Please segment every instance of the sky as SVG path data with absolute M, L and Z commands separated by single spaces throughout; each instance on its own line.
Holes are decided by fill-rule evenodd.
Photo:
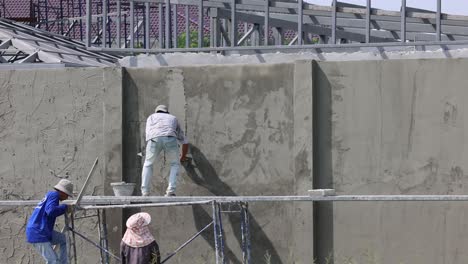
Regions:
M 442 12 L 445 13 L 459 15 L 468 15 L 468 0 L 442 0 Z M 372 0 L 372 7 L 381 9 L 398 11 L 400 10 L 401 0 Z M 437 0 L 406 0 L 407 6 L 435 11 L 437 6 Z M 319 5 L 330 5 L 332 0 L 303 0 L 306 2 Z M 339 0 L 339 2 L 343 2 L 362 5 L 366 5 L 366 0 Z

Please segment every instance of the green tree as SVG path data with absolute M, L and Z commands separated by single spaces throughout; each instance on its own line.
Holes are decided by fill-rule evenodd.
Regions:
M 189 48 L 197 48 L 198 46 L 198 31 L 190 31 L 190 43 Z M 186 34 L 187 36 L 186 32 L 184 32 L 180 34 L 177 39 L 177 48 L 185 48 Z M 210 45 L 210 41 L 208 37 L 204 35 L 202 47 L 209 47 Z

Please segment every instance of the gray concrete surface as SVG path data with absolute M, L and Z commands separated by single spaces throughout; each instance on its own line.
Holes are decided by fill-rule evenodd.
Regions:
M 311 104 L 306 114 L 301 111 L 307 110 L 307 98 L 296 110 L 293 106 L 295 99 L 294 64 L 280 64 L 267 66 L 253 65 L 193 67 L 146 69 L 126 69 L 125 91 L 124 108 L 126 113 L 133 113 L 124 122 L 125 130 L 134 134 L 127 134 L 124 147 L 131 163 L 127 166 L 124 175 L 131 175 L 128 181 L 139 182 L 142 161 L 135 155 L 144 149 L 144 131 L 146 119 L 158 104 L 168 104 L 171 113 L 176 115 L 188 136 L 192 161 L 185 165 L 180 176 L 178 195 L 291 195 L 311 188 L 311 155 L 307 155 L 307 149 L 311 150 L 312 141 L 302 127 L 298 126 L 298 136 L 309 138 L 309 145 L 295 141 L 294 112 L 300 112 L 298 119 L 308 119 L 311 128 Z M 272 263 L 308 263 L 313 257 L 310 245 L 312 236 L 311 206 L 294 207 L 293 203 L 285 204 L 251 204 L 252 246 L 254 263 L 261 263 L 268 257 Z M 194 206 L 190 208 L 149 209 L 155 220 L 154 230 L 160 241 L 162 252 L 173 250 L 186 239 L 210 221 L 211 207 Z M 208 232 L 177 256 L 178 264 L 187 259 L 194 259 L 194 263 L 210 263 L 214 261 L 212 232 Z M 225 215 L 224 222 L 227 240 L 227 253 L 230 263 L 240 263 L 240 224 L 238 215 Z M 158 168 L 153 180 L 153 195 L 162 195 L 167 186 L 168 164 L 157 164 Z M 302 100 L 301 95 L 311 95 L 311 87 L 297 85 L 297 100 Z M 307 168 L 299 179 L 294 178 L 295 166 Z M 295 235 L 302 238 L 308 236 L 309 241 L 295 243 Z M 302 79 L 311 78 L 311 71 L 298 74 Z M 293 152 L 295 142 L 300 156 L 296 159 Z M 296 214 L 300 225 L 293 220 Z
M 443 51 L 440 47 L 427 47 L 424 51 L 419 48 L 410 47 L 376 48 L 341 48 L 338 53 L 336 50 L 331 51 L 326 49 L 322 49 L 314 51 L 306 50 L 308 51 L 295 50 L 279 52 L 265 53 L 257 53 L 253 51 L 249 54 L 230 54 L 224 55 L 220 54 L 200 53 L 178 53 L 156 54 L 144 54 L 125 57 L 118 62 L 122 67 L 147 68 L 162 67 L 169 66 L 173 67 L 203 65 L 263 64 L 293 63 L 299 60 L 334 61 L 358 61 L 381 60 L 416 59 L 457 58 L 468 58 L 468 48 L 465 46 L 445 46 Z
M 84 69 L 0 71 L 0 140 L 1 144 L 0 161 L 1 199 L 41 199 L 48 190 L 63 177 L 74 181 L 76 193 L 80 190 L 96 157 L 101 159 L 90 185 L 89 194 L 109 194 L 107 182 L 116 178 L 121 179 L 121 141 L 115 139 L 121 136 L 121 69 L 93 69 Z M 25 227 L 32 208 L 16 208 L 6 210 L 0 209 L 0 263 L 42 263 L 40 256 L 25 241 Z M 77 238 L 78 250 L 87 254 L 80 254 L 79 263 L 95 263 L 99 255 L 98 251 Z M 77 228 L 96 240 L 95 220 L 77 220 Z M 63 225 L 63 216 L 57 222 L 59 226 Z M 115 233 L 120 236 L 121 229 L 117 228 Z M 115 225 L 111 221 L 110 226 L 119 226 L 120 222 Z
M 430 59 L 333 62 L 301 61 L 294 63 L 275 64 L 113 69 L 73 69 L 0 72 L 0 123 L 2 199 L 38 199 L 61 176 L 67 175 L 75 181 L 82 182 L 95 156 L 88 153 L 99 153 L 103 161 L 92 185 L 97 186 L 93 193 L 109 194 L 108 182 L 122 179 L 139 184 L 142 161 L 136 154 L 144 149 L 144 130 L 146 118 L 158 103 L 168 104 L 171 112 L 178 117 L 189 138 L 191 162 L 184 165 L 180 176 L 178 193 L 186 195 L 282 195 L 303 194 L 309 188 L 335 188 L 338 194 L 465 194 L 468 182 L 466 175 L 465 110 L 463 106 L 468 96 L 464 85 L 468 59 Z M 468 241 L 466 204 L 441 202 L 320 202 L 313 205 L 262 203 L 251 205 L 254 263 L 311 263 L 315 255 L 319 264 L 325 263 L 325 258 L 334 257 L 336 263 L 360 263 L 463 264 L 468 258 L 463 247 Z M 210 221 L 211 209 L 205 206 L 150 209 L 154 221 L 151 227 L 165 256 Z M 40 263 L 37 255 L 23 243 L 24 226 L 29 209 L 0 210 L 0 262 Z M 213 263 L 213 233 L 208 232 L 175 257 L 174 263 Z M 239 218 L 235 215 L 225 216 L 223 221 L 227 237 L 227 254 L 231 263 L 240 263 L 239 234 Z M 153 180 L 153 195 L 162 195 L 167 184 L 168 165 L 161 161 L 157 166 Z M 113 250 L 118 244 L 122 230 L 120 225 L 132 211 L 112 212 Z M 95 263 L 98 252 L 79 244 L 86 252 L 84 263 Z M 90 228 L 85 221 L 80 228 Z
M 314 151 L 323 155 L 315 162 L 317 180 L 324 187 L 333 186 L 339 194 L 465 194 L 468 189 L 468 179 L 465 172 L 467 165 L 465 120 L 468 115 L 464 106 L 468 93 L 466 89 L 466 74 L 468 59 L 447 59 L 443 60 L 422 60 L 355 62 L 319 62 L 313 78 L 318 82 L 313 88 L 318 89 L 315 110 L 319 115 L 314 126 L 319 126 L 316 140 L 318 149 Z M 425 203 L 411 202 L 379 203 L 337 203 L 332 206 L 321 206 L 322 219 L 318 218 L 316 224 L 323 233 L 320 237 L 332 236 L 321 250 L 323 255 L 333 251 L 337 261 L 351 256 L 358 263 L 465 263 L 468 258 L 465 248 L 468 232 L 466 225 L 466 203 Z

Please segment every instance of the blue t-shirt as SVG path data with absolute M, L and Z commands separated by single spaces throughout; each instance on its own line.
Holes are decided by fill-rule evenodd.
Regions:
M 47 242 L 51 241 L 52 233 L 55 223 L 57 217 L 65 213 L 67 209 L 67 205 L 59 205 L 59 191 L 49 191 L 45 196 L 43 200 L 36 206 L 30 218 L 26 227 L 26 235 L 28 243 L 40 243 Z

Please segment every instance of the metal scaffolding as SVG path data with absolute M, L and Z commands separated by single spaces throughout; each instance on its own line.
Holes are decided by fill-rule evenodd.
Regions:
M 197 196 L 175 197 L 162 197 L 158 196 L 146 197 L 131 196 L 125 197 L 101 196 L 83 196 L 81 200 L 67 200 L 63 204 L 76 205 L 75 210 L 70 216 L 65 218 L 67 230 L 71 232 L 69 245 L 70 249 L 70 263 L 76 263 L 76 256 L 75 235 L 88 242 L 100 250 L 101 256 L 101 263 L 109 263 L 111 258 L 120 261 L 119 257 L 112 254 L 108 247 L 106 229 L 106 209 L 121 208 L 133 208 L 182 206 L 203 205 L 211 205 L 212 213 L 212 221 L 202 228 L 174 251 L 168 254 L 163 258 L 162 263 L 166 262 L 209 228 L 213 228 L 214 234 L 215 264 L 226 263 L 225 250 L 225 238 L 222 218 L 222 214 L 240 214 L 241 221 L 240 226 L 242 242 L 241 246 L 243 263 L 251 263 L 251 249 L 249 217 L 248 203 L 271 202 L 357 202 L 368 201 L 366 202 L 383 201 L 391 202 L 408 201 L 444 202 L 448 201 L 457 202 L 468 202 L 468 195 L 335 195 L 327 190 L 312 190 L 309 195 L 297 196 Z M 87 217 L 98 217 L 99 242 L 95 242 L 90 239 L 75 229 L 75 221 Z M 0 207 L 35 206 L 40 200 L 16 201 L 0 201 Z M 76 216 L 76 212 L 93 210 L 96 214 L 79 217 Z

